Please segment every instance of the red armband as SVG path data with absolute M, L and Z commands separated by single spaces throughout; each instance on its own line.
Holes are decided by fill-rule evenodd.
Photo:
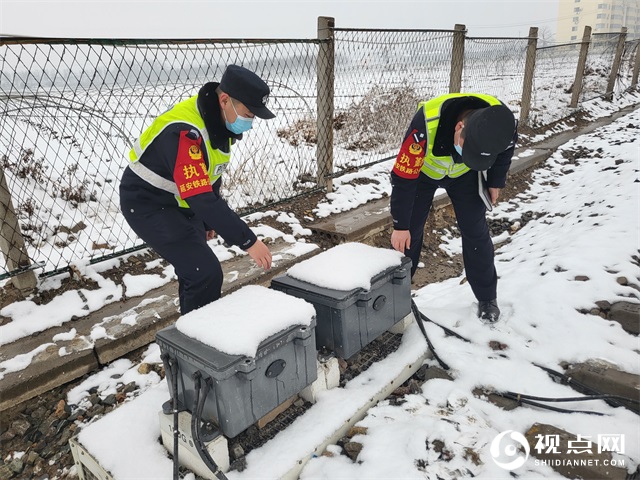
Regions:
M 426 140 L 419 140 L 416 135 L 417 131 L 414 129 L 405 139 L 396 159 L 393 169 L 394 173 L 403 178 L 412 179 L 418 178 L 424 160 Z
M 181 200 L 195 195 L 212 191 L 212 188 L 201 148 L 202 137 L 196 140 L 192 139 L 187 136 L 188 131 L 181 131 L 173 177 L 178 189 Z

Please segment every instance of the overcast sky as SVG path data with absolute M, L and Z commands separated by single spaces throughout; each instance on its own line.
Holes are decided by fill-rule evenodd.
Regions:
M 529 27 L 535 26 L 555 31 L 559 2 L 568 0 L 499 0 L 490 1 L 470 0 L 354 0 L 334 1 L 292 0 L 286 1 L 262 0 L 81 0 L 71 1 L 49 0 L 0 0 L 0 34 L 53 37 L 127 38 L 316 38 L 317 16 L 334 16 L 338 28 L 370 28 L 453 29 L 456 23 L 466 24 L 471 36 L 527 36 Z

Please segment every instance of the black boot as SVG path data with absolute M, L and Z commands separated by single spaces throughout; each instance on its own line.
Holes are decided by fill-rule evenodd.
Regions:
M 497 304 L 497 299 L 486 301 L 479 301 L 478 306 L 478 317 L 483 323 L 487 323 L 492 324 L 498 321 L 500 315 L 500 311 Z

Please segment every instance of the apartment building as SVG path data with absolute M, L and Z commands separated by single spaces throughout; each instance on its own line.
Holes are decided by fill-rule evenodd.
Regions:
M 610 33 L 619 32 L 623 26 L 627 28 L 628 34 L 627 39 L 635 39 L 640 38 L 640 0 L 559 0 L 558 21 L 556 36 L 556 41 L 560 43 L 567 43 L 581 40 L 585 26 L 590 26 L 593 33 Z

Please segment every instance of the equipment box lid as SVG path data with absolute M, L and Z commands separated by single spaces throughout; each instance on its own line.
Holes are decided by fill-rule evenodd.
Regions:
M 259 345 L 269 338 L 294 326 L 309 326 L 316 313 L 313 306 L 301 299 L 262 286 L 248 285 L 216 301 L 181 316 L 175 324 L 178 331 L 188 337 L 230 356 L 257 357 Z
M 298 325 L 293 325 L 283 331 L 272 336 L 260 343 L 255 357 L 250 357 L 243 355 L 231 355 L 220 351 L 182 333 L 173 325 L 158 331 L 156 335 L 156 340 L 162 351 L 169 351 L 210 374 L 218 380 L 224 380 L 233 376 L 238 372 L 248 374 L 256 369 L 256 362 L 273 351 L 292 341 L 311 341 L 315 326 L 315 319 L 312 319 L 310 326 Z
M 407 257 L 401 258 L 401 265 L 389 267 L 371 278 L 371 288 L 367 290 L 363 288 L 357 288 L 350 290 L 339 290 L 321 287 L 305 281 L 299 280 L 288 275 L 284 275 L 274 278 L 271 284 L 272 288 L 279 290 L 294 290 L 296 296 L 303 299 L 317 304 L 340 309 L 345 309 L 360 300 L 369 300 L 372 292 L 389 282 L 394 280 L 399 281 L 410 275 L 411 260 Z

